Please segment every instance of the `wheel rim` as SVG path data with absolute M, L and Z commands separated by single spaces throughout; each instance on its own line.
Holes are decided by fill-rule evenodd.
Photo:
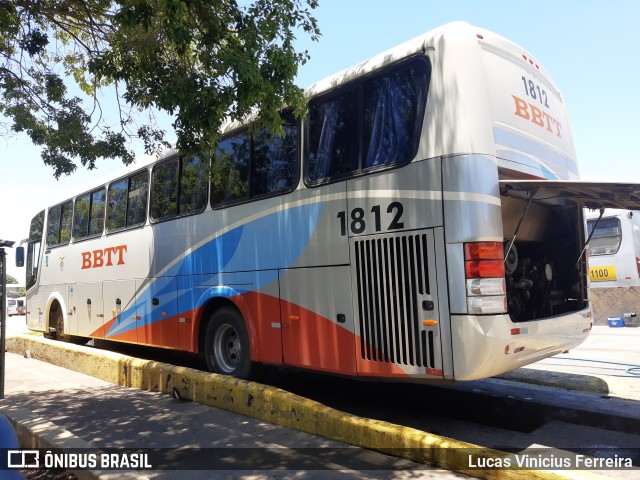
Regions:
M 216 332 L 214 340 L 214 353 L 217 366 L 225 373 L 230 373 L 234 371 L 240 362 L 242 349 L 239 336 L 235 328 L 228 324 L 223 324 Z

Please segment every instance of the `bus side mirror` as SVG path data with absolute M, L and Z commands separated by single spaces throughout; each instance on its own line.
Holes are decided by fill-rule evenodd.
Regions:
M 20 246 L 16 248 L 16 267 L 23 267 L 24 265 L 24 247 Z

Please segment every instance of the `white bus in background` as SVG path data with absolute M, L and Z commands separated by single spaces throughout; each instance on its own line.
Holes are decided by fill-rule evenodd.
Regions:
M 16 298 L 12 298 L 8 297 L 7 300 L 7 316 L 17 315 L 24 311 L 25 301 L 25 297 Z
M 620 209 L 606 209 L 598 222 L 600 213 L 596 211 L 591 211 L 586 214 L 588 235 L 592 234 L 588 249 L 589 255 L 589 272 L 592 288 L 640 286 L 640 212 Z
M 7 316 L 11 316 L 17 314 L 18 303 L 16 298 L 7 298 L 6 302 Z
M 279 139 L 263 131 L 251 139 L 244 124 L 225 127 L 216 158 L 186 157 L 173 150 L 154 162 L 133 166 L 126 173 L 48 205 L 32 219 L 27 248 L 27 321 L 29 328 L 69 340 L 104 339 L 203 354 L 211 371 L 247 379 L 263 364 L 316 370 L 344 375 L 427 382 L 481 379 L 508 371 L 575 347 L 587 337 L 593 322 L 589 300 L 583 208 L 640 208 L 640 185 L 579 182 L 574 145 L 563 97 L 536 56 L 498 35 L 462 22 L 441 27 L 309 87 L 309 116 L 300 120 L 283 113 L 286 135 Z

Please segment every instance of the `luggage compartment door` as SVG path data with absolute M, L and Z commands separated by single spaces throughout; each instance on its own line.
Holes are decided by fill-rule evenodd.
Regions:
M 356 374 L 350 275 L 348 266 L 309 268 L 283 270 L 280 277 L 281 297 L 281 322 L 284 365 L 295 366 L 348 375 Z

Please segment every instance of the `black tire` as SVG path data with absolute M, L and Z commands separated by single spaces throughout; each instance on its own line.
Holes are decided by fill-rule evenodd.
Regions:
M 80 345 L 85 345 L 89 338 L 69 335 L 64 333 L 64 321 L 62 312 L 59 306 L 55 307 L 57 308 L 53 308 L 50 314 L 51 316 L 50 325 L 53 325 L 55 329 L 55 338 L 60 341 Z
M 69 341 L 69 337 L 64 332 L 64 324 L 63 315 L 59 305 L 55 303 L 50 312 L 50 324 L 55 330 L 55 338 L 60 341 L 67 342 Z
M 208 370 L 214 373 L 223 374 L 242 379 L 255 379 L 261 370 L 261 365 L 251 361 L 250 343 L 244 319 L 236 309 L 228 305 L 215 311 L 207 325 L 205 337 L 205 356 Z

